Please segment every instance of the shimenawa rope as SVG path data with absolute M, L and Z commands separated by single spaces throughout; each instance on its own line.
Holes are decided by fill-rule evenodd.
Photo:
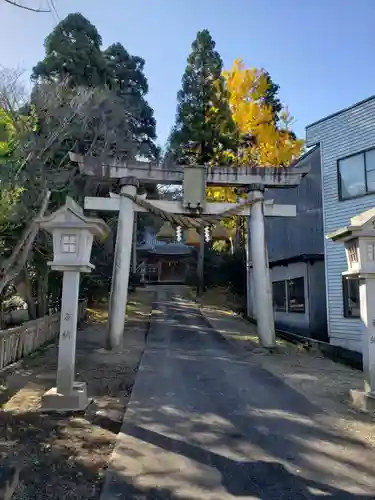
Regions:
M 195 217 L 177 214 L 172 213 L 155 206 L 153 203 L 137 196 L 133 196 L 122 192 L 121 195 L 131 200 L 136 204 L 153 214 L 174 225 L 181 226 L 185 228 L 194 228 L 198 229 L 207 226 L 211 226 L 217 223 L 221 220 L 228 219 L 235 216 L 240 215 L 244 208 L 251 206 L 256 202 L 261 200 L 264 198 L 256 198 L 238 203 L 231 208 L 220 213 L 206 216 L 197 216 Z

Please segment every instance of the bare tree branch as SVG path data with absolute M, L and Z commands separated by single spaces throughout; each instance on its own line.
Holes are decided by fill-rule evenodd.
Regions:
M 22 133 L 21 126 L 21 122 L 18 118 L 18 112 L 20 108 L 27 104 L 27 99 L 28 97 L 24 85 L 21 80 L 24 71 L 20 69 L 8 69 L 0 66 L 0 108 L 1 108 L 12 117 L 13 124 L 18 134 Z
M 9 4 L 17 7 L 22 9 L 38 13 L 50 13 L 51 11 L 52 10 L 46 9 L 37 9 L 30 7 L 21 5 L 12 0 L 4 0 L 5 2 Z
M 43 217 L 47 209 L 51 193 L 50 191 L 47 191 L 44 197 L 41 207 L 37 216 L 26 229 L 21 239 L 14 249 L 10 257 L 1 271 L 0 284 L 0 296 L 5 287 L 15 280 L 25 265 L 30 251 L 39 229 L 39 226 L 36 220 Z

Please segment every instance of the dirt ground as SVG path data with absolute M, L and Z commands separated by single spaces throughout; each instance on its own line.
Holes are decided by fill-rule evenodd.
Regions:
M 202 301 L 203 310 L 209 318 L 211 310 L 211 324 L 234 345 L 242 350 L 251 362 L 258 362 L 266 369 L 278 377 L 319 407 L 326 414 L 330 424 L 352 434 L 367 443 L 375 446 L 375 415 L 364 414 L 351 407 L 349 399 L 349 389 L 363 390 L 363 375 L 362 371 L 351 368 L 342 363 L 332 360 L 325 356 L 318 350 L 307 351 L 303 346 L 294 344 L 281 339 L 277 339 L 277 348 L 272 354 L 260 347 L 255 325 L 241 318 L 233 312 L 236 308 L 231 296 L 228 301 L 224 288 L 209 291 Z
M 104 307 L 89 311 L 89 322 L 77 335 L 76 380 L 87 382 L 89 395 L 93 400 L 86 412 L 78 414 L 41 414 L 40 409 L 41 395 L 55 383 L 57 356 L 57 347 L 53 346 L 43 352 L 25 360 L 20 367 L 0 377 L 0 452 L 3 460 L 20 465 L 20 481 L 12 500 L 47 499 L 65 500 L 82 499 L 99 499 L 105 471 L 119 430 L 126 405 L 129 399 L 137 370 L 144 347 L 152 308 L 153 292 L 141 290 L 129 295 L 128 310 L 128 320 L 126 324 L 124 348 L 114 354 L 104 351 L 107 313 Z
M 208 288 L 204 293 L 200 301 L 204 306 L 209 307 L 222 308 L 225 310 L 230 310 L 239 313 L 246 306 L 244 298 L 236 295 L 229 290 L 229 288 L 219 287 Z

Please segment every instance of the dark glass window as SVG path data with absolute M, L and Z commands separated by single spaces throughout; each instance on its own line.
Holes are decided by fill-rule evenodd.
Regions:
M 286 282 L 284 281 L 278 281 L 272 283 L 273 300 L 274 310 L 277 311 L 286 311 Z
M 304 278 L 302 277 L 291 279 L 287 281 L 288 299 L 288 312 L 301 313 L 305 313 L 305 297 Z
M 360 318 L 360 304 L 359 283 L 359 279 L 352 277 L 343 277 L 343 282 L 342 280 L 343 288 L 344 314 L 344 317 L 351 318 Z
M 338 161 L 339 194 L 339 198 L 343 200 L 375 192 L 375 148 L 343 159 Z
M 339 168 L 339 175 L 340 197 L 342 199 L 346 199 L 366 194 L 365 163 L 365 158 L 363 152 L 345 159 L 339 160 L 338 164 Z
M 375 192 L 375 149 L 371 149 L 373 150 L 368 151 L 365 153 L 366 175 L 367 188 L 367 192 Z

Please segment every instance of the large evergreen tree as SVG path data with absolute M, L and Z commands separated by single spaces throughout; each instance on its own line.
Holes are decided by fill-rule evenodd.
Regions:
M 37 84 L 36 91 L 40 85 L 47 81 L 65 81 L 72 87 L 108 88 L 108 98 L 101 108 L 97 108 L 97 119 L 93 121 L 93 125 L 105 115 L 106 121 L 111 113 L 110 121 L 112 140 L 98 138 L 96 129 L 86 130 L 85 136 L 80 137 L 80 128 L 77 129 L 78 135 L 71 138 L 69 146 L 75 145 L 75 149 L 83 153 L 89 149 L 91 153 L 100 154 L 101 144 L 106 146 L 102 153 L 124 158 L 137 153 L 152 159 L 158 156 L 158 149 L 154 142 L 156 135 L 156 124 L 152 110 L 145 98 L 148 91 L 147 80 L 143 71 L 145 62 L 142 58 L 130 55 L 121 44 L 115 43 L 102 53 L 101 48 L 102 40 L 96 28 L 84 17 L 78 13 L 69 15 L 59 23 L 45 41 L 46 54 L 44 59 L 34 67 L 32 77 Z M 90 145 L 92 137 L 96 137 L 97 146 L 94 151 Z
M 95 89 L 99 87 L 104 87 L 108 80 L 107 66 L 101 49 L 102 39 L 96 28 L 81 13 L 74 13 L 69 15 L 58 24 L 45 40 L 45 56 L 43 60 L 39 61 L 33 69 L 32 79 L 35 83 L 30 100 L 35 106 L 38 117 L 39 134 L 43 135 L 51 124 L 53 118 L 45 115 L 44 110 L 40 108 L 40 102 L 46 101 L 44 96 L 50 92 L 53 100 L 54 84 L 61 82 L 68 87 L 64 91 L 65 95 L 70 89 L 73 96 L 82 88 L 83 93 L 88 88 Z M 97 131 L 90 127 L 84 127 L 77 116 L 69 130 L 69 135 L 60 146 L 51 159 L 51 167 L 62 166 L 69 150 L 73 149 L 78 152 L 86 153 L 92 143 L 93 138 L 98 136 Z M 69 100 L 63 99 L 65 107 Z M 95 115 L 99 106 L 95 106 Z
M 219 54 L 215 49 L 215 44 L 208 30 L 199 31 L 196 38 L 192 45 L 192 50 L 187 60 L 187 65 L 182 80 L 182 87 L 177 96 L 178 102 L 176 121 L 168 142 L 167 157 L 182 163 L 197 163 L 202 164 L 210 162 L 216 156 L 220 150 L 233 148 L 233 143 L 235 131 L 227 102 L 221 73 L 223 68 L 222 60 Z M 213 107 L 216 111 L 212 112 Z
M 145 62 L 142 58 L 130 55 L 120 43 L 117 43 L 112 45 L 105 50 L 104 55 L 106 61 L 109 84 L 116 94 L 123 102 L 125 108 L 130 106 L 130 109 L 126 109 L 124 117 L 125 119 L 130 111 L 132 117 L 130 124 L 134 140 L 138 145 L 139 153 L 149 158 L 154 158 L 158 156 L 158 149 L 153 141 L 156 139 L 156 123 L 152 109 L 147 102 L 145 97 L 148 91 L 148 83 L 143 71 Z
M 108 100 L 103 106 L 103 116 L 109 117 L 109 109 L 112 116 L 111 122 L 113 141 L 100 140 L 96 139 L 97 145 L 106 143 L 106 153 L 122 158 L 137 154 L 153 159 L 158 156 L 158 149 L 154 142 L 156 135 L 156 124 L 152 109 L 147 102 L 145 96 L 148 91 L 148 83 L 143 71 L 145 62 L 142 58 L 130 55 L 121 44 L 115 43 L 102 52 L 101 48 L 102 40 L 96 28 L 81 14 L 68 14 L 45 40 L 46 56 L 33 69 L 32 79 L 39 85 L 47 81 L 67 81 L 70 87 L 105 87 L 113 93 L 112 106 L 108 106 Z M 78 126 L 78 137 L 72 137 L 69 146 L 75 145 L 76 150 L 85 153 L 91 142 L 91 135 L 97 135 L 95 131 L 86 130 L 85 137 L 80 138 Z M 101 153 L 96 148 L 94 152 L 91 146 L 90 152 Z
M 274 83 L 269 73 L 267 71 L 265 74 L 267 79 L 268 87 L 265 93 L 264 97 L 264 101 L 266 105 L 271 107 L 273 118 L 276 125 L 279 121 L 279 115 L 283 107 L 278 95 L 279 90 L 280 86 L 278 84 Z
M 57 25 L 50 35 L 48 35 L 45 41 L 45 58 L 41 61 L 33 68 L 32 79 L 37 81 L 44 80 L 62 80 L 67 78 L 73 86 L 82 85 L 96 86 L 105 83 L 107 78 L 105 61 L 101 49 L 102 40 L 96 28 L 80 13 L 69 14 L 69 15 Z

